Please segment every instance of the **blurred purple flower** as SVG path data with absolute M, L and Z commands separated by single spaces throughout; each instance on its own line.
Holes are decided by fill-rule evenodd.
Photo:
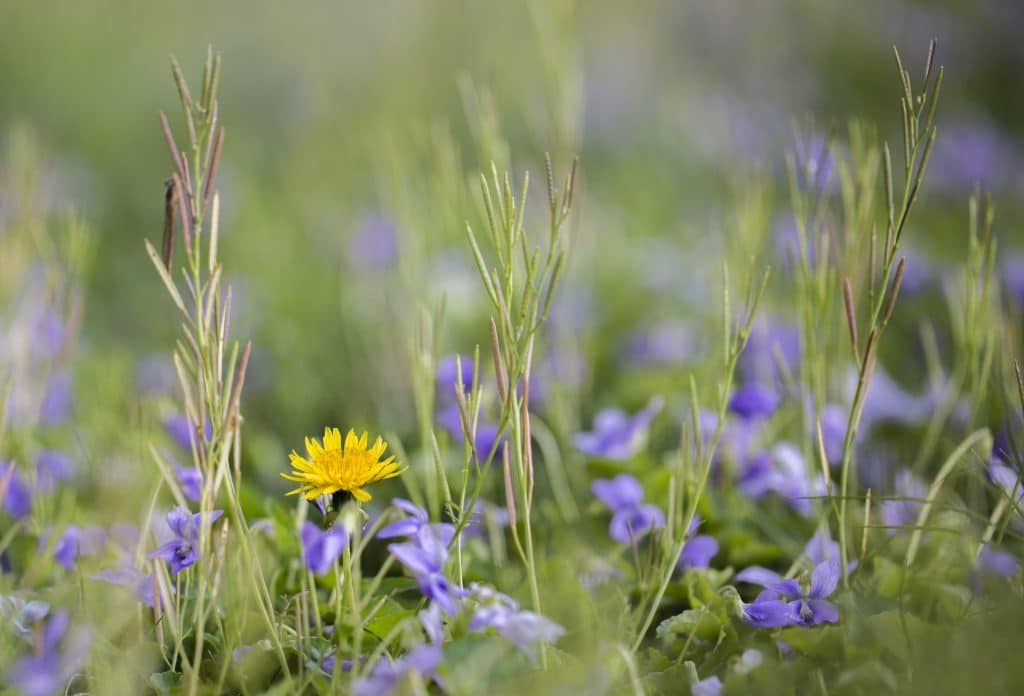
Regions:
M 1004 255 L 1002 266 L 1003 281 L 1008 295 L 1019 308 L 1024 308 L 1024 254 L 1017 252 L 1009 252 Z
M 349 266 L 354 269 L 382 270 L 392 267 L 397 259 L 398 247 L 397 231 L 391 218 L 380 212 L 373 212 L 363 216 L 350 236 L 347 251 Z
M 898 527 L 915 526 L 922 502 L 927 496 L 927 485 L 906 468 L 896 475 L 894 487 L 895 495 L 903 499 L 892 499 L 883 501 L 880 507 L 880 514 L 888 534 L 896 533 Z
M 423 596 L 438 603 L 448 615 L 454 615 L 456 611 L 455 600 L 462 593 L 461 589 L 450 585 L 442 572 L 448 557 L 447 545 L 443 542 L 436 531 L 429 526 L 421 526 L 416 535 L 408 542 L 388 545 L 389 551 L 414 577 Z
M 929 393 L 914 395 L 901 388 L 880 365 L 874 372 L 864 397 L 860 431 L 865 433 L 875 422 L 892 422 L 907 425 L 915 425 L 923 422 L 931 416 L 936 406 L 936 396 Z M 855 370 L 851 368 L 847 375 L 847 392 L 851 402 L 858 378 Z
M 846 409 L 836 404 L 827 404 L 822 408 L 821 419 L 821 433 L 827 459 L 832 465 L 841 461 L 845 438 L 848 414 Z M 817 434 L 812 432 L 812 438 L 816 439 Z
M 73 461 L 69 455 L 57 450 L 43 450 L 37 454 L 35 461 L 36 467 L 36 487 L 41 492 L 48 492 L 53 490 L 57 482 L 71 477 L 74 469 Z
M 815 533 L 804 547 L 804 553 L 813 564 L 817 566 L 827 560 L 833 560 L 840 561 L 841 557 L 840 544 L 832 539 L 827 526 L 822 526 Z M 855 559 L 847 562 L 847 573 L 853 572 L 859 563 Z
M 718 676 L 711 676 L 692 684 L 690 692 L 692 696 L 722 696 L 724 693 L 724 687 Z
M 196 434 L 195 428 L 186 415 L 178 413 L 167 415 L 162 421 L 162 425 L 166 434 L 186 453 L 192 453 L 192 441 Z M 204 429 L 204 441 L 209 441 L 212 437 L 212 423 L 207 419 Z
M 782 360 L 790 373 L 795 373 L 799 368 L 801 352 L 799 331 L 794 325 L 774 318 L 766 317 L 756 321 L 739 360 L 738 366 L 744 382 L 761 382 L 777 384 L 781 381 L 779 374 L 778 359 Z
M 32 496 L 31 491 L 15 467 L 15 462 L 10 461 L 0 475 L 0 484 L 6 477 L 7 485 L 3 498 L 3 508 L 8 515 L 15 519 L 21 519 L 31 514 Z
M 664 526 L 665 521 L 663 512 L 655 505 L 643 503 L 643 489 L 635 477 L 627 474 L 621 474 L 611 479 L 598 479 L 593 482 L 591 488 L 596 497 L 604 503 L 613 513 L 609 528 L 609 534 L 616 541 L 622 543 L 633 542 L 652 529 Z
M 195 467 L 189 467 L 181 466 L 173 457 L 168 455 L 178 483 L 185 497 L 194 502 L 199 502 L 202 496 L 203 476 L 201 472 Z
M 780 400 L 774 390 L 764 387 L 757 383 L 751 382 L 735 390 L 728 403 L 728 407 L 731 412 L 747 420 L 756 420 L 769 417 L 778 408 Z
M 369 676 L 356 680 L 353 687 L 353 696 L 387 696 L 398 693 L 397 689 L 407 683 L 409 676 L 414 674 L 425 680 L 440 683 L 436 668 L 443 658 L 443 652 L 439 645 L 428 644 L 416 647 L 401 658 L 392 662 L 383 657 L 374 667 Z
M 431 528 L 445 546 L 451 543 L 455 531 L 455 525 L 448 523 L 438 523 L 431 525 L 426 511 L 410 501 L 400 498 L 392 499 L 392 505 L 407 513 L 406 517 L 385 525 L 377 534 L 378 538 L 416 537 L 422 528 Z
M 33 355 L 45 360 L 53 358 L 60 350 L 67 334 L 64 322 L 61 316 L 51 308 L 46 308 L 39 313 L 32 335 L 32 349 Z
M 1016 173 L 1020 171 L 1020 158 L 1014 143 L 1009 137 L 991 124 L 979 120 L 962 118 L 948 125 L 944 130 L 944 137 L 937 140 L 928 169 L 933 184 L 950 193 L 965 192 L 980 184 L 985 190 L 996 190 L 1015 180 Z
M 142 359 L 137 363 L 135 378 L 135 387 L 137 391 L 146 396 L 158 396 L 171 393 L 177 385 L 177 378 L 170 360 L 164 354 L 155 354 Z
M 207 515 L 200 513 L 192 513 L 180 507 L 176 507 L 167 513 L 166 522 L 172 538 L 148 555 L 148 559 L 161 558 L 169 563 L 174 574 L 178 574 L 184 569 L 194 565 L 198 557 L 198 543 L 200 524 L 211 524 L 223 514 L 223 510 L 213 510 Z
M 4 596 L 0 594 L 0 616 L 7 621 L 9 626 L 13 627 L 15 634 L 30 642 L 32 641 L 34 625 L 46 616 L 50 608 L 47 603 L 37 600 L 26 601 L 15 595 Z
M 505 436 L 498 437 L 498 425 L 490 423 L 478 422 L 474 439 L 474 449 L 481 462 L 486 462 L 492 451 L 497 452 L 496 443 L 499 448 Z M 436 418 L 438 423 L 446 429 L 455 442 L 462 443 L 465 439 L 460 415 L 457 404 L 452 403 L 444 409 L 438 412 Z
M 72 408 L 71 387 L 71 376 L 66 372 L 58 372 L 51 375 L 47 382 L 40 406 L 39 421 L 41 425 L 54 426 L 63 423 L 70 416 Z
M 344 550 L 347 543 L 347 535 L 342 527 L 337 525 L 323 531 L 315 524 L 309 521 L 305 521 L 300 532 L 300 538 L 303 551 L 303 557 L 306 567 L 315 574 L 322 575 L 328 572 L 334 565 Z
M 985 544 L 981 549 L 977 561 L 977 566 L 982 570 L 989 573 L 1003 577 L 1015 577 L 1020 571 L 1020 565 L 1015 556 L 1008 552 L 999 550 L 992 548 L 990 544 Z
M 717 541 L 709 535 L 700 535 L 692 536 L 700 524 L 700 517 L 695 515 L 687 530 L 687 536 L 691 537 L 685 542 L 676 567 L 682 570 L 688 567 L 697 568 L 705 568 L 709 566 L 711 560 L 717 553 L 719 549 Z
M 629 459 L 636 454 L 640 447 L 652 420 L 662 410 L 663 402 L 660 397 L 654 397 L 646 407 L 631 417 L 618 409 L 604 409 L 595 416 L 593 431 L 576 433 L 573 439 L 576 448 L 593 457 L 617 460 Z
M 451 354 L 441 357 L 438 362 L 437 373 L 437 383 L 438 399 L 444 403 L 450 403 L 454 401 L 455 388 L 459 373 L 458 368 L 461 364 L 461 371 L 463 392 L 468 394 L 472 387 L 474 368 L 474 363 L 472 359 Z
M 1002 490 L 1008 499 L 1015 502 L 1018 508 L 1024 506 L 1024 484 L 1019 473 L 1006 465 L 997 458 L 993 457 L 989 461 L 987 472 L 989 479 Z
M 79 544 L 82 534 L 78 527 L 74 525 L 68 525 L 63 533 L 57 541 L 53 550 L 53 558 L 68 571 L 73 570 L 79 553 Z M 46 545 L 46 535 L 40 536 L 39 551 L 43 550 Z
M 697 351 L 697 343 L 691 328 L 682 322 L 670 321 L 649 329 L 636 332 L 629 337 L 625 349 L 628 360 L 632 363 L 654 365 L 674 365 L 682 363 L 693 358 Z
M 52 694 L 65 691 L 65 684 L 78 667 L 85 655 L 87 644 L 87 636 L 80 632 L 69 640 L 65 640 L 69 625 L 68 612 L 58 612 L 50 617 L 44 625 L 35 653 L 19 660 L 12 667 L 8 677 L 9 681 L 22 696 L 52 696 Z
M 811 498 L 825 494 L 824 483 L 820 475 L 814 476 L 809 475 L 802 455 L 796 447 L 787 442 L 780 442 L 773 447 L 770 453 L 761 452 L 748 459 L 741 472 L 737 484 L 741 492 L 755 500 L 772 491 L 776 493 L 801 515 L 807 516 L 811 510 Z
M 545 617 L 530 611 L 521 611 L 515 601 L 506 595 L 486 586 L 476 585 L 471 587 L 470 597 L 479 603 L 468 625 L 469 631 L 479 631 L 491 627 L 502 637 L 533 658 L 535 654 L 534 646 L 538 643 L 553 643 L 565 633 L 565 629 L 561 626 Z
M 130 587 L 138 601 L 152 608 L 154 604 L 154 589 L 152 573 L 145 574 L 129 563 L 125 563 L 117 567 L 104 570 L 91 575 L 92 579 L 100 580 L 112 584 Z M 172 593 L 175 588 L 171 587 Z

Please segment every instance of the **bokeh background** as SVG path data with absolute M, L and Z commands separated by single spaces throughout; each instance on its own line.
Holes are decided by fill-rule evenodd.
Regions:
M 946 261 L 962 258 L 968 193 L 980 182 L 996 201 L 1001 268 L 1021 238 L 1021 143 L 1024 5 L 1010 1 L 723 2 L 348 3 L 310 2 L 254 6 L 248 3 L 4 3 L 0 9 L 0 127 L 9 161 L 38 163 L 37 203 L 55 216 L 73 208 L 86 228 L 87 251 L 81 264 L 82 330 L 73 392 L 79 417 L 104 423 L 111 434 L 151 412 L 134 404 L 139 394 L 174 394 L 166 357 L 178 330 L 170 304 L 142 249 L 161 235 L 163 183 L 171 171 L 156 115 L 165 110 L 184 139 L 167 54 L 174 53 L 196 84 L 208 44 L 223 55 L 219 113 L 228 133 L 220 173 L 223 209 L 221 254 L 234 295 L 236 337 L 255 343 L 246 399 L 253 472 L 272 490 L 288 449 L 329 422 L 407 434 L 415 429 L 409 378 L 410 347 L 420 314 L 446 306 L 439 351 L 468 353 L 486 338 L 485 302 L 464 241 L 464 223 L 481 219 L 475 177 L 491 163 L 531 174 L 538 207 L 543 199 L 543 154 L 550 151 L 559 172 L 579 155 L 581 187 L 569 266 L 551 321 L 550 343 L 566 348 L 548 368 L 579 400 L 566 417 L 584 422 L 602 404 L 642 404 L 653 391 L 672 392 L 707 352 L 723 257 L 776 265 L 774 284 L 785 282 L 786 154 L 834 133 L 844 137 L 856 117 L 893 141 L 899 135 L 899 87 L 891 46 L 898 45 L 910 72 L 919 80 L 930 37 L 939 39 L 939 60 L 947 69 L 939 115 L 939 139 L 908 245 L 915 253 L 908 268 L 941 283 Z M 888 355 L 908 389 L 923 377 L 913 340 Z

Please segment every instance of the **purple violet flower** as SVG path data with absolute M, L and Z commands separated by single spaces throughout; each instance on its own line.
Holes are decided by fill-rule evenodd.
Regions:
M 184 496 L 189 500 L 195 502 L 199 502 L 202 494 L 203 476 L 201 472 L 195 467 L 188 467 L 182 466 L 172 460 L 172 465 L 176 478 Z
M 761 452 L 748 459 L 740 473 L 737 485 L 741 492 L 755 500 L 772 491 L 776 493 L 801 515 L 807 516 L 811 511 L 811 498 L 825 494 L 824 482 L 820 475 L 810 477 L 802 455 L 796 447 L 787 442 L 780 442 L 773 447 L 770 453 Z
M 493 450 L 497 453 L 496 442 L 499 449 L 504 438 L 498 436 L 498 424 L 478 422 L 474 438 L 474 447 L 476 454 L 482 462 L 486 461 Z M 436 419 L 439 424 L 446 429 L 454 441 L 458 443 L 464 442 L 465 436 L 460 415 L 457 404 L 453 403 L 437 412 Z
M 895 480 L 895 495 L 902 499 L 893 499 L 882 501 L 880 508 L 880 512 L 883 523 L 887 528 L 887 534 L 892 534 L 898 531 L 897 527 L 905 527 L 915 525 L 923 500 L 927 498 L 928 489 L 926 484 L 918 478 L 909 470 L 904 469 L 897 474 Z
M 622 543 L 632 543 L 652 529 L 663 527 L 665 523 L 664 514 L 655 504 L 643 504 L 643 489 L 635 477 L 627 474 L 621 474 L 612 479 L 597 479 L 592 484 L 592 491 L 613 513 L 609 528 L 609 534 L 616 541 Z
M 426 511 L 408 500 L 400 498 L 392 499 L 392 505 L 407 513 L 408 516 L 385 525 L 377 534 L 378 538 L 416 537 L 422 528 L 430 527 L 446 547 L 450 543 L 455 533 L 455 525 L 448 523 L 438 523 L 431 525 Z
M 468 394 L 472 387 L 474 363 L 471 358 L 460 357 L 457 361 L 457 355 L 446 355 L 439 359 L 436 376 L 437 380 L 438 399 L 447 404 L 454 401 L 455 387 L 459 373 L 457 368 L 461 363 L 461 371 L 463 392 Z
M 746 420 L 757 420 L 766 418 L 773 414 L 778 407 L 780 402 L 779 396 L 772 390 L 762 386 L 755 382 L 751 382 L 736 390 L 729 400 L 728 407 L 731 412 Z
M 619 409 L 604 409 L 595 416 L 593 430 L 589 432 L 581 432 L 576 434 L 573 439 L 576 448 L 593 457 L 616 460 L 623 460 L 631 458 L 638 452 L 652 420 L 662 410 L 663 402 L 660 397 L 654 397 L 646 407 L 631 417 Z
M 0 487 L 6 478 L 7 483 L 2 502 L 4 510 L 9 516 L 15 519 L 21 519 L 28 516 L 31 512 L 32 496 L 30 489 L 17 471 L 14 461 L 8 463 L 0 477 Z
M 782 579 L 778 574 L 766 569 L 754 566 L 745 570 L 735 576 L 737 580 L 761 585 L 767 588 L 755 601 L 755 605 L 762 602 L 775 601 L 775 597 L 780 595 L 788 601 L 790 623 L 795 625 L 810 626 L 825 622 L 835 623 L 838 619 L 838 609 L 827 599 L 837 587 L 840 575 L 840 568 L 838 560 L 830 559 L 816 565 L 811 574 L 810 584 L 806 592 L 795 579 Z
M 479 603 L 468 625 L 469 631 L 478 631 L 492 628 L 503 638 L 517 647 L 532 658 L 535 654 L 534 645 L 538 643 L 553 643 L 565 633 L 565 628 L 545 617 L 530 611 L 521 611 L 515 601 L 506 595 L 486 586 L 475 584 L 471 588 L 470 597 Z
M 72 476 L 74 467 L 71 457 L 64 453 L 56 450 L 42 450 L 35 458 L 36 470 L 36 487 L 41 492 L 48 492 L 54 489 L 58 481 L 67 479 Z
M 347 535 L 345 531 L 340 525 L 336 525 L 326 530 L 322 530 L 313 522 L 305 521 L 300 531 L 300 538 L 303 551 L 304 562 L 307 568 L 315 574 L 322 575 L 328 572 L 334 565 L 344 550 L 347 543 Z
M 677 561 L 677 567 L 681 570 L 688 568 L 707 568 L 710 564 L 711 559 L 718 553 L 719 546 L 716 540 L 708 535 L 700 535 L 692 536 L 699 526 L 700 516 L 695 516 L 687 530 L 688 538 Z
M 416 535 L 408 542 L 388 545 L 389 551 L 414 577 L 423 596 L 437 603 L 450 616 L 456 613 L 455 599 L 462 593 L 461 589 L 450 585 L 442 572 L 448 557 L 447 545 L 442 540 L 436 530 L 429 526 L 421 526 Z
M 369 676 L 356 680 L 352 693 L 356 696 L 387 696 L 398 693 L 397 689 L 407 683 L 408 679 L 414 675 L 423 680 L 441 683 L 436 668 L 443 658 L 441 646 L 430 644 L 416 647 L 404 656 L 393 662 L 384 657 L 375 665 Z
M 186 453 L 192 453 L 192 441 L 196 434 L 196 429 L 185 414 L 174 413 L 165 417 L 162 422 L 165 433 Z M 210 441 L 213 435 L 211 422 L 207 419 L 204 429 L 204 441 Z
M 1014 555 L 1008 552 L 995 549 L 989 544 L 985 544 L 979 553 L 977 560 L 977 566 L 982 570 L 991 574 L 1003 577 L 1015 577 L 1020 571 L 1020 564 Z
M 36 652 L 15 662 L 8 675 L 9 681 L 22 696 L 52 696 L 52 694 L 65 691 L 65 684 L 78 667 L 85 654 L 87 636 L 81 633 L 68 640 L 64 640 L 69 626 L 69 618 L 67 612 L 58 612 L 50 617 L 44 625 Z
M 722 696 L 724 693 L 724 687 L 718 676 L 710 676 L 691 685 L 691 696 Z
M 59 372 L 49 376 L 40 406 L 39 417 L 40 424 L 47 426 L 59 425 L 68 419 L 72 411 L 71 378 L 67 372 Z
M 211 524 L 223 514 L 223 510 L 213 510 L 207 515 L 200 513 L 192 513 L 180 507 L 176 507 L 167 513 L 166 520 L 172 538 L 148 555 L 148 559 L 161 558 L 170 563 L 172 572 L 176 574 L 193 565 L 198 558 L 198 543 L 200 524 Z
M 81 530 L 76 525 L 68 525 L 64 532 L 57 541 L 54 547 L 53 554 L 54 559 L 68 571 L 73 570 L 79 553 L 79 546 L 82 536 Z M 40 537 L 40 551 L 46 546 L 46 535 Z
M 384 270 L 393 266 L 397 258 L 398 246 L 398 236 L 393 222 L 390 217 L 380 212 L 363 215 L 349 240 L 347 254 L 349 264 L 352 269 L 376 271 Z
M 154 589 L 152 573 L 145 574 L 132 565 L 125 563 L 117 567 L 104 570 L 92 575 L 91 578 L 112 584 L 124 586 L 132 588 L 133 593 L 138 601 L 150 607 L 154 607 Z M 174 593 L 173 586 L 169 590 Z

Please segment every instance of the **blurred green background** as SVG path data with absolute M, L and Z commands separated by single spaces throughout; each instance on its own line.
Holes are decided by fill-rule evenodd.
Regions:
M 104 2 L 4 3 L 0 8 L 0 131 L 30 133 L 44 156 L 43 204 L 80 210 L 91 232 L 91 260 L 86 274 L 83 350 L 102 365 L 79 379 L 79 393 L 102 382 L 130 384 L 153 379 L 178 330 L 174 313 L 144 253 L 142 240 L 161 237 L 163 183 L 171 171 L 156 115 L 163 109 L 184 141 L 167 55 L 174 53 L 195 84 L 209 43 L 223 55 L 219 113 L 227 134 L 219 181 L 223 209 L 221 256 L 235 294 L 235 336 L 255 341 L 245 412 L 265 441 L 266 470 L 278 469 L 286 450 L 328 422 L 409 433 L 414 419 L 408 379 L 409 351 L 418 315 L 448 301 L 440 351 L 467 353 L 487 336 L 481 291 L 464 242 L 464 221 L 480 221 L 475 178 L 493 159 L 516 172 L 531 171 L 537 205 L 543 200 L 543 153 L 551 152 L 558 172 L 580 156 L 582 193 L 573 226 L 574 246 L 552 332 L 587 358 L 578 365 L 584 403 L 607 404 L 618 393 L 642 403 L 653 389 L 616 365 L 633 331 L 686 320 L 669 349 L 686 344 L 700 358 L 702 320 L 713 317 L 718 257 L 760 255 L 767 264 L 780 261 L 770 231 L 786 210 L 785 153 L 794 144 L 794 123 L 802 134 L 845 133 L 849 117 L 861 117 L 892 140 L 899 130 L 898 85 L 891 45 L 899 45 L 909 70 L 919 80 L 929 38 L 939 38 L 939 58 L 947 70 L 938 122 L 940 134 L 920 213 L 907 241 L 934 265 L 961 253 L 971 182 L 979 178 L 998 200 L 998 233 L 1012 247 L 1021 221 L 1020 125 L 1024 116 L 1024 94 L 1017 88 L 1024 60 L 1024 6 L 1016 2 L 728 2 L 612 2 L 146 3 Z M 738 199 L 757 198 L 754 242 L 733 234 Z M 105 409 L 102 393 L 89 394 L 88 409 Z M 378 233 L 395 235 L 396 260 Z

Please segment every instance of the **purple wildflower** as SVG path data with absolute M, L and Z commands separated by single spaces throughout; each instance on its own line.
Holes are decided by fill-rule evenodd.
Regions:
M 347 534 L 341 526 L 336 525 L 326 530 L 322 530 L 310 521 L 305 521 L 299 533 L 306 567 L 315 574 L 320 575 L 327 573 L 333 566 L 344 550 L 347 543 Z
M 455 599 L 461 592 L 460 588 L 451 587 L 443 573 L 443 569 L 448 557 L 447 546 L 436 531 L 429 526 L 421 526 L 412 541 L 387 546 L 391 553 L 414 577 L 420 590 L 424 597 L 438 603 L 447 614 L 454 615 L 456 611 Z
M 200 513 L 193 514 L 179 506 L 167 513 L 166 520 L 172 538 L 148 555 L 148 559 L 161 558 L 170 563 L 172 572 L 177 575 L 184 569 L 194 565 L 198 557 L 198 543 L 200 524 L 211 524 L 221 516 L 224 511 L 214 510 L 207 515 Z
M 41 492 L 48 492 L 54 489 L 57 482 L 71 477 L 74 468 L 72 458 L 65 453 L 55 450 L 43 450 L 35 458 L 36 470 L 36 487 Z
M 787 442 L 780 442 L 773 447 L 770 453 L 762 452 L 755 455 L 747 461 L 739 477 L 738 488 L 746 495 L 756 500 L 771 491 L 775 492 L 800 514 L 807 516 L 811 510 L 811 497 L 824 494 L 824 482 L 820 476 L 809 477 L 803 456 L 796 447 Z
M 723 696 L 724 688 L 722 683 L 718 676 L 710 676 L 691 685 L 691 696 Z
M 53 554 L 54 559 L 68 571 L 73 570 L 79 553 L 79 543 L 82 537 L 81 529 L 74 525 L 68 525 L 64 532 L 57 541 L 54 547 Z M 44 547 L 46 541 L 45 536 L 40 538 L 40 550 Z
M 202 495 L 202 488 L 204 480 L 202 473 L 195 467 L 188 467 L 180 465 L 173 457 L 169 457 L 178 483 L 185 497 L 194 502 L 199 502 Z
M 739 358 L 739 366 L 743 379 L 748 382 L 753 381 L 775 383 L 779 382 L 779 358 L 783 361 L 788 371 L 793 372 L 798 369 L 801 355 L 799 331 L 794 325 L 774 319 L 764 318 L 757 321 L 752 330 L 745 347 Z
M 822 408 L 821 419 L 821 433 L 827 459 L 832 465 L 837 463 L 841 460 L 845 440 L 847 421 L 847 410 L 836 404 L 827 404 Z M 816 432 L 812 435 L 816 438 Z
M 896 532 L 898 527 L 903 527 L 915 525 L 923 499 L 927 498 L 927 486 L 909 470 L 902 470 L 896 475 L 895 484 L 895 493 L 900 499 L 892 499 L 883 501 L 880 507 L 880 512 L 883 523 L 887 528 L 887 533 L 891 534 Z
M 812 571 L 809 587 L 805 590 L 794 579 L 787 579 L 773 585 L 769 589 L 788 599 L 793 621 L 795 625 L 812 626 L 824 622 L 835 623 L 838 619 L 838 608 L 827 599 L 837 587 L 840 576 L 840 566 L 838 560 L 832 559 L 818 564 Z
M 196 435 L 196 428 L 184 414 L 174 413 L 165 417 L 162 422 L 165 433 L 186 453 L 192 453 L 192 442 Z M 204 440 L 209 441 L 212 437 L 212 423 L 207 419 L 204 429 Z
M 404 656 L 392 662 L 384 657 L 375 665 L 370 675 L 356 681 L 353 690 L 354 696 L 388 696 L 395 693 L 414 676 L 424 680 L 441 682 L 435 669 L 444 657 L 440 646 L 429 644 L 416 647 Z
M 729 400 L 728 407 L 731 412 L 746 420 L 757 420 L 769 417 L 778 407 L 780 401 L 778 395 L 771 389 L 764 387 L 757 383 L 751 382 L 736 390 Z
M 112 584 L 130 587 L 138 601 L 150 607 L 154 607 L 154 589 L 152 573 L 147 574 L 142 572 L 132 565 L 125 563 L 117 567 L 104 570 L 92 575 L 92 579 L 99 580 Z M 171 593 L 175 589 L 171 587 Z
M 1008 295 L 1018 307 L 1024 307 L 1024 254 L 1016 252 L 1006 254 L 1002 266 L 1002 270 L 1003 282 Z
M 592 491 L 613 513 L 608 532 L 612 538 L 620 543 L 633 542 L 653 528 L 660 528 L 665 524 L 664 513 L 655 505 L 643 503 L 643 489 L 635 477 L 627 474 L 621 474 L 612 479 L 597 479 L 592 484 Z
M 700 516 L 695 516 L 687 530 L 687 540 L 677 561 L 677 567 L 681 570 L 687 568 L 707 568 L 711 560 L 718 552 L 719 546 L 716 540 L 708 535 L 701 535 L 691 536 L 698 528 L 700 521 Z
M 1020 508 L 1024 502 L 1024 482 L 1018 472 L 1002 463 L 999 459 L 992 457 L 989 462 L 987 472 L 989 479 L 1002 490 L 1004 494 Z
M 472 359 L 468 358 L 457 359 L 457 355 L 445 355 L 438 361 L 437 374 L 437 382 L 438 398 L 447 404 L 454 399 L 455 387 L 459 373 L 458 368 L 461 364 L 462 392 L 467 393 L 471 390 L 474 370 L 474 364 Z
M 49 605 L 44 602 L 36 600 L 26 601 L 15 595 L 5 596 L 0 594 L 0 614 L 14 629 L 15 633 L 31 643 L 34 625 L 45 617 L 49 611 Z
M 377 534 L 378 538 L 416 537 L 422 528 L 430 527 L 446 547 L 454 536 L 455 526 L 449 523 L 438 523 L 430 525 L 426 511 L 410 501 L 400 498 L 392 499 L 392 505 L 407 513 L 408 516 L 385 525 Z
M 469 631 L 476 631 L 492 628 L 502 637 L 532 657 L 535 653 L 533 646 L 538 643 L 553 643 L 565 633 L 565 629 L 549 619 L 534 612 L 520 610 L 517 603 L 510 597 L 491 588 L 476 584 L 472 586 L 470 596 L 479 603 L 468 625 Z
M 32 498 L 31 491 L 16 469 L 15 462 L 11 461 L 0 476 L 0 489 L 5 479 L 7 484 L 3 497 L 3 508 L 8 515 L 15 519 L 21 519 L 29 515 L 31 511 Z
M 486 461 L 492 451 L 497 451 L 495 445 L 500 446 L 505 436 L 498 437 L 498 424 L 478 422 L 474 436 L 474 450 L 481 461 Z M 466 437 L 463 431 L 461 416 L 457 404 L 453 403 L 437 413 L 437 422 L 445 428 L 455 442 L 462 443 Z
M 48 379 L 40 406 L 39 415 L 39 422 L 43 425 L 52 426 L 61 424 L 69 417 L 72 409 L 71 386 L 71 376 L 66 372 L 57 372 Z
M 382 270 L 392 267 L 397 259 L 398 240 L 394 223 L 389 217 L 378 211 L 363 216 L 349 240 L 347 254 L 350 267 L 356 270 Z
M 44 624 L 36 652 L 32 655 L 23 658 L 14 664 L 8 676 L 9 680 L 23 696 L 49 696 L 57 692 L 63 692 L 66 682 L 78 667 L 84 656 L 86 648 L 85 635 L 80 633 L 76 635 L 70 640 L 64 640 L 69 626 L 69 618 L 67 612 L 60 612 L 51 616 Z
M 1015 577 L 1020 571 L 1020 565 L 1015 556 L 1008 552 L 999 550 L 992 548 L 990 544 L 985 544 L 981 549 L 977 561 L 977 566 L 981 569 L 991 574 L 1003 577 Z
M 606 409 L 598 412 L 594 420 L 594 429 L 589 432 L 579 432 L 574 437 L 574 443 L 577 449 L 591 456 L 607 459 L 620 460 L 629 459 L 638 452 L 652 420 L 662 410 L 663 402 L 658 396 L 650 401 L 646 407 L 631 417 L 618 409 Z

